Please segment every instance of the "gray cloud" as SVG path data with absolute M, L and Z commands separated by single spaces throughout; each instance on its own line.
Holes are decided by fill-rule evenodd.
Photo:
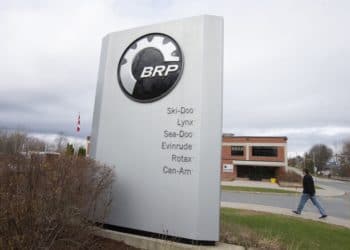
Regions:
M 8 1 L 0 3 L 0 31 L 2 35 L 0 42 L 0 53 L 2 57 L 0 64 L 0 127 L 19 127 L 38 132 L 54 132 L 63 131 L 69 135 L 75 135 L 75 125 L 77 114 L 81 112 L 82 132 L 79 136 L 85 136 L 90 133 L 101 41 L 102 37 L 109 32 L 173 19 L 202 14 L 212 14 L 224 16 L 225 22 L 224 110 L 224 130 L 242 135 L 285 135 L 289 137 L 290 148 L 294 151 L 306 150 L 309 145 L 323 141 L 331 145 L 336 140 L 348 137 L 350 124 L 350 104 L 348 100 L 350 73 L 350 34 L 347 30 L 350 19 L 348 12 L 350 5 L 349 1 L 291 1 L 178 1 L 142 0 L 137 2 L 123 1 L 62 1 Z

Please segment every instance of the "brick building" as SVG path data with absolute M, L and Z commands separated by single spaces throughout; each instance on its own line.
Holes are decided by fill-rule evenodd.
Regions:
M 231 134 L 224 134 L 222 144 L 222 156 L 221 179 L 224 180 L 233 180 L 237 178 L 247 178 L 253 180 L 258 180 L 269 179 L 277 176 L 281 172 L 285 172 L 287 168 L 287 137 L 268 137 L 246 136 L 235 136 Z

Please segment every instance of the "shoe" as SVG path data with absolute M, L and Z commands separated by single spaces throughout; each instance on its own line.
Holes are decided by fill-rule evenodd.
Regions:
M 292 212 L 298 215 L 300 215 L 300 213 L 298 211 L 294 210 Z
M 319 219 L 323 219 L 327 217 L 327 215 L 323 215 L 319 217 Z

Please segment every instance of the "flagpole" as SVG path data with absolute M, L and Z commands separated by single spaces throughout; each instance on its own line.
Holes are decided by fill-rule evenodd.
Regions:
M 78 114 L 78 118 L 77 122 L 76 131 L 78 134 L 80 131 L 80 111 Z

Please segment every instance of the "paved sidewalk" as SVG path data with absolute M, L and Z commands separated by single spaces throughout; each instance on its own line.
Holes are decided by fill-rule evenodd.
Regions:
M 222 180 L 221 185 L 230 186 L 239 186 L 248 187 L 267 188 L 285 190 L 291 191 L 302 192 L 302 188 L 295 188 L 281 187 L 276 183 L 267 182 L 259 181 L 233 180 L 235 181 L 223 181 Z M 345 194 L 345 192 L 341 190 L 331 187 L 325 185 L 321 185 L 317 183 L 317 181 L 314 183 L 323 189 L 316 189 L 316 194 L 319 196 L 324 196 L 328 197 L 335 196 L 341 196 Z
M 221 202 L 221 207 L 230 208 L 242 209 L 263 212 L 278 214 L 284 215 L 311 220 L 336 225 L 345 227 L 350 229 L 350 220 L 343 219 L 330 216 L 324 219 L 317 219 L 320 215 L 316 213 L 306 212 L 302 212 L 302 214 L 301 215 L 297 215 L 292 212 L 292 209 L 281 208 L 277 207 L 268 206 L 253 204 L 242 203 L 228 202 Z

